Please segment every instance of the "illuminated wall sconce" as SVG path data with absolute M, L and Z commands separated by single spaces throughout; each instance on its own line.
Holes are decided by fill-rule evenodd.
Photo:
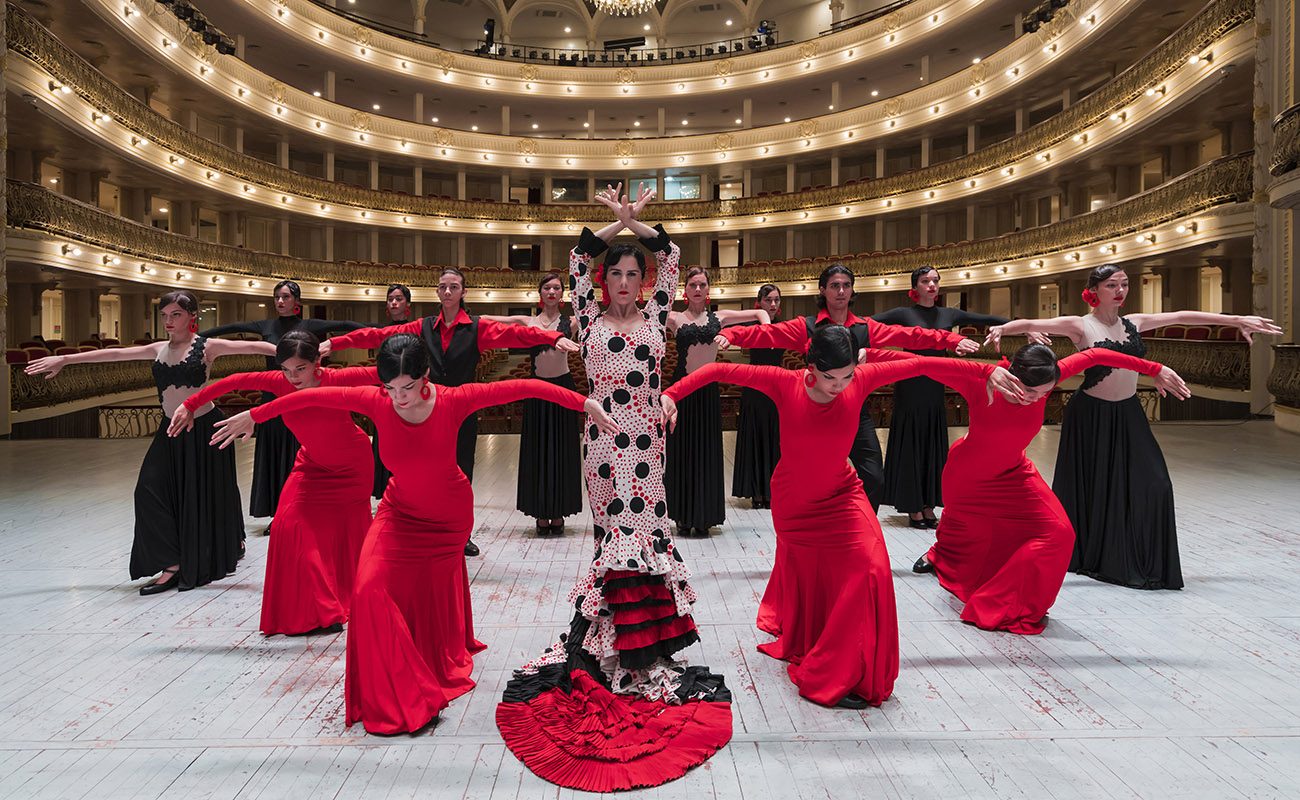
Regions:
M 1183 223 L 1176 226 L 1175 231 L 1180 234 L 1189 233 L 1195 233 L 1198 228 L 1198 224 L 1193 221 L 1191 222 Z

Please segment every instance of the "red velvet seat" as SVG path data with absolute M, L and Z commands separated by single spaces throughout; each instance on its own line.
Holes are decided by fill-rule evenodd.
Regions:
M 55 347 L 54 351 L 54 355 L 62 356 L 65 355 L 74 355 L 82 351 L 75 347 L 70 347 L 66 346 Z
M 6 364 L 24 364 L 29 363 L 30 359 L 28 354 L 24 349 L 10 348 L 6 348 Z
M 1176 339 L 1186 339 L 1186 326 L 1180 325 L 1170 325 L 1165 327 L 1161 330 L 1159 338 Z
M 1189 340 L 1207 340 L 1211 338 L 1211 330 L 1209 325 L 1194 325 L 1186 328 L 1185 338 Z
M 27 354 L 30 360 L 35 360 L 41 358 L 47 357 L 51 355 L 50 351 L 42 347 L 25 347 L 27 348 L 22 348 Z
M 1220 341 L 1244 341 L 1244 338 L 1238 328 L 1230 326 L 1217 326 L 1213 339 Z

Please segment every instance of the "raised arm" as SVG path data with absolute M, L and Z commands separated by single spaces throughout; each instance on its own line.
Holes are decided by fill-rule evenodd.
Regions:
M 199 332 L 200 336 L 211 338 L 238 333 L 243 333 L 263 335 L 262 321 L 243 321 L 219 326 Z
M 1058 362 L 1062 380 L 1080 373 L 1093 366 L 1107 366 L 1115 368 L 1131 370 L 1149 376 L 1156 376 L 1164 368 L 1161 364 L 1103 348 L 1090 348 L 1065 357 Z
M 571 252 L 569 261 L 570 289 L 572 304 L 579 327 L 579 336 L 584 335 L 588 327 L 594 322 L 600 311 L 596 298 L 591 270 L 592 261 L 607 249 L 608 241 L 584 227 L 577 245 Z M 621 222 L 601 230 L 603 234 L 615 225 L 621 231 Z
M 944 330 L 884 324 L 868 318 L 869 336 L 872 347 L 899 347 L 916 350 L 931 349 L 945 349 L 956 350 L 966 338 L 959 334 Z
M 1181 311 L 1153 314 L 1131 314 L 1126 317 L 1141 333 L 1168 325 L 1219 325 L 1239 328 L 1248 342 L 1252 340 L 1254 334 L 1278 335 L 1283 332 L 1271 319 L 1249 315 L 1231 315 L 1194 311 Z
M 27 364 L 23 371 L 28 375 L 44 374 L 48 380 L 54 378 L 62 368 L 70 364 L 146 360 L 156 360 L 160 348 L 166 345 L 166 341 L 124 348 L 100 349 L 67 355 L 57 355 L 40 358 Z
M 207 339 L 204 348 L 205 359 L 210 362 L 222 356 L 235 355 L 260 355 L 274 357 L 276 353 L 276 345 L 262 340 L 231 340 L 219 339 Z
M 676 402 L 700 388 L 713 382 L 724 382 L 757 390 L 775 399 L 783 381 L 790 381 L 791 371 L 777 367 L 730 363 L 726 362 L 715 362 L 703 365 L 677 382 L 662 393 Z
M 323 338 L 327 333 L 348 332 L 370 328 L 370 324 L 344 320 L 308 319 L 303 322 L 304 327 L 319 338 Z
M 1008 319 L 1003 317 L 972 312 L 960 309 L 951 309 L 952 315 L 952 324 L 958 326 L 977 326 L 982 327 L 1007 324 Z
M 291 411 L 314 407 L 329 408 L 356 412 L 366 415 L 373 415 L 376 405 L 381 402 L 387 402 L 376 388 L 366 387 L 319 387 L 300 390 L 255 407 L 249 412 L 254 422 L 261 423 L 269 419 Z
M 442 411 L 462 419 L 475 411 L 489 406 L 505 404 L 528 398 L 534 398 L 554 403 L 573 410 L 587 412 L 590 422 L 606 433 L 617 434 L 619 427 L 597 401 L 567 389 L 537 379 L 518 379 L 486 383 L 473 383 L 441 390 L 443 398 L 452 398 L 451 408 Z
M 505 325 L 529 325 L 531 321 L 532 317 L 525 315 L 479 315 L 480 321 L 486 320 Z
M 506 324 L 480 317 L 478 327 L 478 347 L 480 351 L 501 348 L 521 348 L 539 345 L 553 345 L 562 337 L 558 331 L 552 331 L 529 325 Z
M 635 219 L 630 219 L 627 227 L 639 236 L 641 244 L 653 252 L 656 262 L 656 280 L 653 292 L 644 309 L 651 319 L 662 325 L 666 325 L 679 279 L 680 261 L 680 248 L 672 242 L 661 224 L 652 229 Z
M 378 376 L 377 368 L 373 366 L 360 367 L 351 367 L 325 370 L 322 379 L 322 385 L 332 387 L 351 387 L 380 386 L 381 382 Z
M 280 396 L 290 393 L 294 390 L 278 369 L 260 372 L 237 373 L 208 384 L 183 402 L 183 406 L 192 412 L 227 393 L 237 390 L 247 390 L 267 392 Z
M 898 325 L 905 326 L 910 324 L 913 318 L 914 313 L 911 308 L 905 307 L 896 307 L 879 313 L 872 316 L 871 319 L 883 324 L 890 325 Z
M 1048 319 L 1018 319 L 990 327 L 985 341 L 985 345 L 991 345 L 996 349 L 1000 344 L 1001 337 L 1005 335 L 1026 335 L 1032 333 L 1039 333 L 1051 336 L 1063 336 L 1068 338 L 1078 346 L 1085 335 L 1082 316 L 1061 316 Z
M 806 322 L 801 316 L 769 325 L 725 328 L 720 335 L 732 345 L 747 348 L 782 348 L 802 352 L 806 350 L 809 342 Z
M 404 334 L 420 335 L 423 324 L 423 318 L 408 322 L 381 328 L 357 327 L 347 334 L 329 339 L 331 352 L 347 349 L 371 349 L 379 347 L 387 338 L 397 334 Z
M 760 309 L 746 309 L 744 310 L 720 310 L 715 313 L 723 327 L 752 322 L 757 322 L 762 325 L 771 325 L 771 319 L 766 310 Z

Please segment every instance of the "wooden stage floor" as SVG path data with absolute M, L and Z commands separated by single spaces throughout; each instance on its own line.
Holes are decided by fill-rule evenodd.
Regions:
M 708 540 L 679 542 L 695 573 L 701 640 L 686 655 L 724 674 L 735 695 L 732 744 L 683 779 L 637 796 L 755 798 L 1296 798 L 1300 793 L 1300 442 L 1263 421 L 1237 425 L 1162 425 L 1156 428 L 1176 484 L 1185 591 L 1143 593 L 1069 576 L 1042 637 L 990 634 L 957 622 L 957 606 L 932 577 L 911 574 L 910 565 L 931 540 L 889 509 L 881 514 L 893 563 L 902 641 L 902 666 L 894 697 L 877 710 L 829 710 L 801 701 L 780 664 L 754 650 L 765 638 L 752 624 L 774 550 L 768 513 L 730 506 L 727 525 Z M 479 443 L 477 540 L 485 553 L 470 562 L 476 624 L 489 649 L 476 659 L 477 690 L 454 702 L 435 727 L 417 736 L 374 737 L 342 725 L 343 636 L 265 638 L 256 631 L 267 538 L 250 535 L 265 523 L 250 521 L 249 555 L 232 578 L 188 593 L 142 598 L 125 579 L 132 528 L 131 491 L 147 441 L 0 441 L 0 798 L 553 798 L 574 796 L 531 775 L 504 747 L 494 725 L 494 708 L 511 671 L 568 627 L 567 589 L 588 559 L 585 515 L 563 539 L 535 540 L 531 522 L 513 510 L 517 437 L 492 435 Z M 1049 428 L 1035 443 L 1031 455 L 1050 473 L 1058 433 Z M 238 453 L 245 488 L 251 464 L 251 444 Z

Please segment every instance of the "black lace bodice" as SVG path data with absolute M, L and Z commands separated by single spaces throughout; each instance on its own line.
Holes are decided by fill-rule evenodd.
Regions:
M 562 337 L 571 338 L 571 317 L 561 316 L 558 325 L 556 329 Z M 530 358 L 534 359 L 540 354 L 550 349 L 554 349 L 553 345 L 535 345 L 528 349 Z
M 674 371 L 674 380 L 679 379 L 685 375 L 687 354 L 691 346 L 698 345 L 711 344 L 722 328 L 721 322 L 714 312 L 710 310 L 704 323 L 684 323 L 679 325 L 676 330 L 675 336 L 677 359 Z
M 1145 357 L 1147 350 L 1146 346 L 1135 326 L 1126 318 L 1122 318 L 1123 327 L 1127 335 L 1125 341 L 1116 341 L 1108 338 L 1100 340 L 1092 344 L 1092 348 L 1102 348 L 1128 355 L 1141 358 Z M 1096 386 L 1116 369 L 1108 366 L 1093 366 L 1084 371 L 1084 379 L 1079 390 L 1086 390 Z
M 207 338 L 200 336 L 196 336 L 189 351 L 183 359 L 174 365 L 155 359 L 152 364 L 152 371 L 161 404 L 164 390 L 171 387 L 186 388 L 201 388 L 206 381 L 208 369 L 203 357 Z

